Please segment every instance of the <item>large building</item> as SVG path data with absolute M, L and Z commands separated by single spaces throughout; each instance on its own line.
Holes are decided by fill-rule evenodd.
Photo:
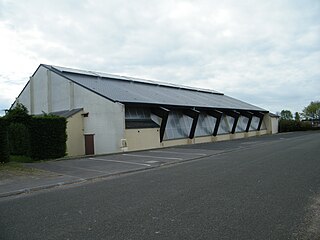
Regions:
M 277 117 L 271 114 L 266 110 L 230 97 L 212 90 L 200 89 L 128 77 L 112 75 L 98 72 L 78 70 L 67 68 L 41 64 L 32 76 L 14 103 L 21 103 L 27 107 L 30 114 L 36 115 L 46 113 L 50 113 L 66 117 L 68 121 L 67 126 L 67 155 L 72 156 L 111 153 L 165 147 L 169 146 L 226 140 L 273 133 L 277 133 Z

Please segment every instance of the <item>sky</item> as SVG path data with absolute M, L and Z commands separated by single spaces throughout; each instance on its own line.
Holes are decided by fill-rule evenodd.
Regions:
M 314 0 L 200 0 L 194 1 L 156 0 L 15 0 L 0 0 L 0 115 L 4 113 L 2 109 L 8 109 L 40 63 L 123 75 L 215 90 L 276 113 L 284 109 L 299 112 L 312 101 L 320 100 L 320 0 Z

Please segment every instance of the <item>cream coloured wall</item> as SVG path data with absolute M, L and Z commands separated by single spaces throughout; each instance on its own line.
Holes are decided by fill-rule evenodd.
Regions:
M 144 129 L 126 129 L 125 132 L 125 138 L 127 141 L 127 146 L 128 146 L 126 150 L 131 151 L 147 149 L 158 148 L 160 147 L 160 140 L 159 128 L 148 128 Z
M 80 156 L 85 154 L 84 142 L 83 125 L 83 116 L 81 115 L 84 111 L 80 111 L 67 119 L 67 131 L 66 129 L 67 135 L 67 143 L 66 141 L 67 147 L 67 156 Z
M 214 136 L 200 136 L 202 137 L 197 137 L 194 139 L 194 143 L 202 143 L 213 142 L 214 140 Z
M 278 130 L 279 118 L 275 117 L 271 117 L 272 131 L 271 133 L 274 134 L 278 133 Z
M 264 117 L 264 121 L 266 125 L 267 129 L 267 132 L 270 134 L 274 134 L 278 133 L 278 125 L 279 119 L 280 118 L 271 116 L 268 114 L 267 113 Z
M 193 140 L 192 139 L 184 138 L 184 139 L 168 140 L 166 140 L 161 143 L 161 147 L 168 147 L 180 145 L 192 144 L 193 142 Z

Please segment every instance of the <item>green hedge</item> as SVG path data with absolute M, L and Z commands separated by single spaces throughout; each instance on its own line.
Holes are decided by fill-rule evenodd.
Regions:
M 0 118 L 0 162 L 9 162 L 9 151 L 8 134 L 8 122 L 6 119 L 2 118 Z
M 291 120 L 286 120 L 283 119 L 279 120 L 279 132 L 285 132 L 300 131 L 315 130 L 319 130 L 320 128 L 318 128 L 312 127 L 310 122 L 299 121 Z
M 30 157 L 37 160 L 42 159 L 50 159 L 57 158 L 65 156 L 66 152 L 66 142 L 67 138 L 66 131 L 66 124 L 67 122 L 65 118 L 53 116 L 47 115 L 49 116 L 38 117 L 34 117 L 31 119 L 29 128 L 30 132 Z
M 30 143 L 29 134 L 29 130 L 27 125 L 22 123 L 16 122 L 11 122 L 9 125 L 8 129 L 9 139 L 9 143 L 10 155 L 18 155 L 29 156 Z

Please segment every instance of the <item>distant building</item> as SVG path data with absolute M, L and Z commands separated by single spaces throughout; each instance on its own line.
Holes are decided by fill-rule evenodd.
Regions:
M 20 102 L 26 106 L 31 114 L 51 113 L 66 117 L 68 121 L 67 128 L 68 139 L 67 144 L 68 156 L 99 154 L 156 148 L 179 145 L 226 140 L 266 134 L 277 133 L 278 119 L 276 115 L 269 114 L 267 110 L 238 100 L 212 90 L 200 89 L 134 78 L 112 75 L 98 72 L 78 70 L 67 68 L 41 64 L 32 76 L 14 103 Z

